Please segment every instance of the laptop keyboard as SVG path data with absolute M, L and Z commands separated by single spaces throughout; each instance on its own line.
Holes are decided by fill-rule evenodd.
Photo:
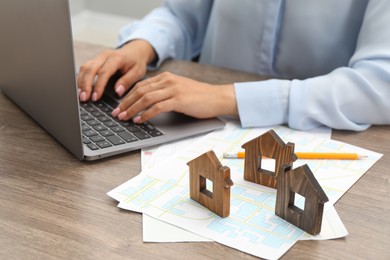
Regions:
M 96 102 L 80 103 L 81 124 L 83 136 L 83 142 L 92 150 L 97 150 L 124 144 L 155 137 L 163 135 L 163 133 L 154 127 L 149 121 L 141 124 L 136 124 L 131 121 L 120 121 L 111 116 L 112 108 L 117 106 L 116 102 L 106 95 L 101 101 Z

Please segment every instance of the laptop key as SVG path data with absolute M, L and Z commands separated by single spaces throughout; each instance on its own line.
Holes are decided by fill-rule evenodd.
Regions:
M 105 113 L 108 113 L 112 111 L 113 110 L 104 103 L 105 102 L 99 101 L 94 103 L 95 107 L 96 107 L 100 110 Z
M 93 126 L 93 129 L 99 132 L 105 130 L 107 130 L 107 127 L 103 126 L 105 125 L 100 124 L 98 125 Z
M 86 130 L 88 131 L 83 131 L 83 134 L 88 137 L 94 136 L 99 134 L 93 130 Z
M 126 128 L 128 131 L 133 133 L 141 131 L 139 127 L 135 125 L 131 126 L 126 127 Z
M 125 131 L 123 132 L 118 133 L 119 136 L 127 142 L 129 142 L 127 143 L 137 141 L 140 139 L 138 139 L 128 132 Z
M 111 121 L 105 121 L 104 124 L 105 125 L 108 127 L 113 127 L 119 125 L 113 121 L 109 120 Z
M 101 137 L 103 136 L 98 135 L 90 137 L 90 140 L 94 142 L 95 143 L 100 142 L 105 140 L 105 138 Z
M 89 112 L 91 113 L 97 111 L 96 108 L 94 108 L 91 104 L 87 103 L 85 107 L 84 105 L 84 109 Z
M 94 117 L 100 117 L 105 115 L 103 113 L 99 111 L 96 111 L 91 113 Z
M 106 141 L 103 141 L 96 143 L 100 148 L 105 148 L 113 146 L 112 145 L 110 142 Z
M 80 108 L 80 114 L 81 116 L 88 115 L 88 113 L 84 110 Z
M 125 144 L 126 142 L 117 136 L 115 135 L 107 137 L 107 141 L 108 139 L 112 144 L 116 145 Z
M 91 126 L 95 126 L 100 124 L 100 122 L 94 119 L 92 120 L 87 121 L 87 124 Z
M 91 130 L 91 129 L 88 125 L 84 124 L 82 124 L 81 127 L 82 131 Z
M 83 136 L 82 139 L 84 144 L 90 144 L 91 143 L 91 139 L 90 141 L 86 136 Z
M 92 143 L 91 143 L 87 145 L 91 150 L 98 150 L 99 148 L 96 144 Z
M 94 120 L 94 119 L 91 115 L 87 114 L 85 114 L 81 116 L 81 118 L 83 121 L 87 121 Z
M 159 136 L 163 135 L 162 132 L 161 132 L 154 127 L 155 126 L 148 122 L 146 122 L 144 123 L 139 125 L 139 127 L 145 131 L 146 132 L 153 137 Z
M 126 127 L 134 125 L 135 124 L 129 121 L 120 121 L 120 125 L 123 125 L 121 126 Z
M 125 131 L 125 129 L 119 126 L 113 126 L 115 127 L 111 127 L 111 130 L 117 133 L 124 131 Z
M 156 129 L 152 129 L 147 131 L 146 132 L 153 137 L 155 137 L 163 135 L 161 132 Z
M 98 117 L 98 120 L 102 122 L 106 122 L 112 120 L 108 117 L 103 115 L 103 116 Z
M 145 139 L 152 137 L 150 136 L 146 133 L 141 131 L 138 132 L 134 132 L 133 134 L 138 138 L 142 140 Z
M 100 132 L 101 135 L 105 137 L 111 136 L 115 134 L 110 130 L 108 129 L 106 130 L 104 130 Z
M 107 114 L 107 113 L 111 113 L 112 111 L 112 109 L 107 106 L 103 105 L 105 106 L 99 107 L 99 108 L 101 111 Z
M 142 129 L 146 131 L 152 129 L 154 129 L 154 126 L 151 124 L 147 122 L 137 125 Z

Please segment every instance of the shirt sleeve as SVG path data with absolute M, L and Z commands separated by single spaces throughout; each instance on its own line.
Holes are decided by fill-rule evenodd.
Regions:
M 335 129 L 343 129 L 359 131 L 367 129 L 371 124 L 390 124 L 390 32 L 388 28 L 390 21 L 390 1 L 384 0 L 370 0 L 368 4 L 358 39 L 356 49 L 347 66 L 338 68 L 326 75 L 316 77 L 303 80 L 271 80 L 260 82 L 235 84 L 236 95 L 241 123 L 243 127 L 262 126 L 287 123 L 292 128 L 303 130 L 307 130 L 321 125 L 325 125 Z
M 258 127 L 278 125 L 287 123 L 288 117 L 288 100 L 291 82 L 288 80 L 282 80 L 273 79 L 265 81 L 237 83 L 234 84 L 239 116 L 242 127 Z
M 125 27 L 120 31 L 118 47 L 134 39 L 142 39 L 147 41 L 152 45 L 158 56 L 158 61 L 153 65 L 158 66 L 166 59 L 173 58 L 185 60 L 189 60 L 196 56 L 200 53 L 203 43 L 209 17 L 213 1 L 211 0 L 193 0 L 189 1 L 181 0 L 168 0 L 160 7 L 155 9 L 141 20 L 133 23 Z

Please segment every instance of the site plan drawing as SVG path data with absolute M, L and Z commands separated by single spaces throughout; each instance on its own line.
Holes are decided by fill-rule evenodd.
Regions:
M 234 160 L 221 158 L 224 152 L 238 151 L 243 143 L 263 133 L 265 129 L 243 129 L 235 124 L 228 124 L 224 130 L 216 131 L 198 140 L 180 152 L 154 167 L 143 171 L 139 175 L 109 192 L 108 195 L 120 202 L 118 206 L 125 209 L 145 213 L 156 219 L 170 223 L 204 237 L 248 253 L 268 259 L 275 259 L 280 257 L 297 241 L 307 235 L 303 231 L 278 217 L 274 213 L 276 190 L 252 183 L 243 180 L 243 160 Z M 332 205 L 380 158 L 380 154 L 341 142 L 322 138 L 303 132 L 293 130 L 283 126 L 277 126 L 272 129 L 286 142 L 295 142 L 295 151 L 340 152 L 355 152 L 368 156 L 363 160 L 346 161 L 340 160 L 299 160 L 294 163 L 294 168 L 302 164 L 308 164 L 330 200 L 324 211 L 331 210 Z M 230 167 L 232 179 L 235 185 L 231 187 L 231 212 L 229 217 L 222 219 L 189 198 L 188 175 L 188 169 L 187 162 L 209 150 L 213 150 L 224 165 Z

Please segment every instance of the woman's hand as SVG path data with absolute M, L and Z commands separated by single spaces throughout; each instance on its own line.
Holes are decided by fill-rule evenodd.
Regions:
M 150 44 L 143 40 L 135 40 L 130 42 L 118 49 L 105 51 L 94 59 L 87 62 L 81 66 L 77 79 L 79 90 L 79 96 L 81 101 L 86 101 L 91 98 L 93 102 L 99 100 L 102 96 L 109 79 L 117 72 L 119 71 L 122 75 L 116 83 L 114 87 L 117 94 L 121 96 L 137 81 L 143 77 L 146 73 L 147 68 L 147 64 L 151 63 L 157 56 L 154 50 Z
M 134 86 L 116 109 L 111 114 L 121 120 L 128 120 L 133 119 L 134 122 L 141 123 L 150 119 L 163 112 L 174 111 L 198 118 L 207 118 L 224 115 L 229 115 L 234 116 L 238 114 L 234 89 L 233 84 L 227 85 L 212 85 L 172 74 L 173 73 L 165 72 L 154 77 L 139 82 Z

